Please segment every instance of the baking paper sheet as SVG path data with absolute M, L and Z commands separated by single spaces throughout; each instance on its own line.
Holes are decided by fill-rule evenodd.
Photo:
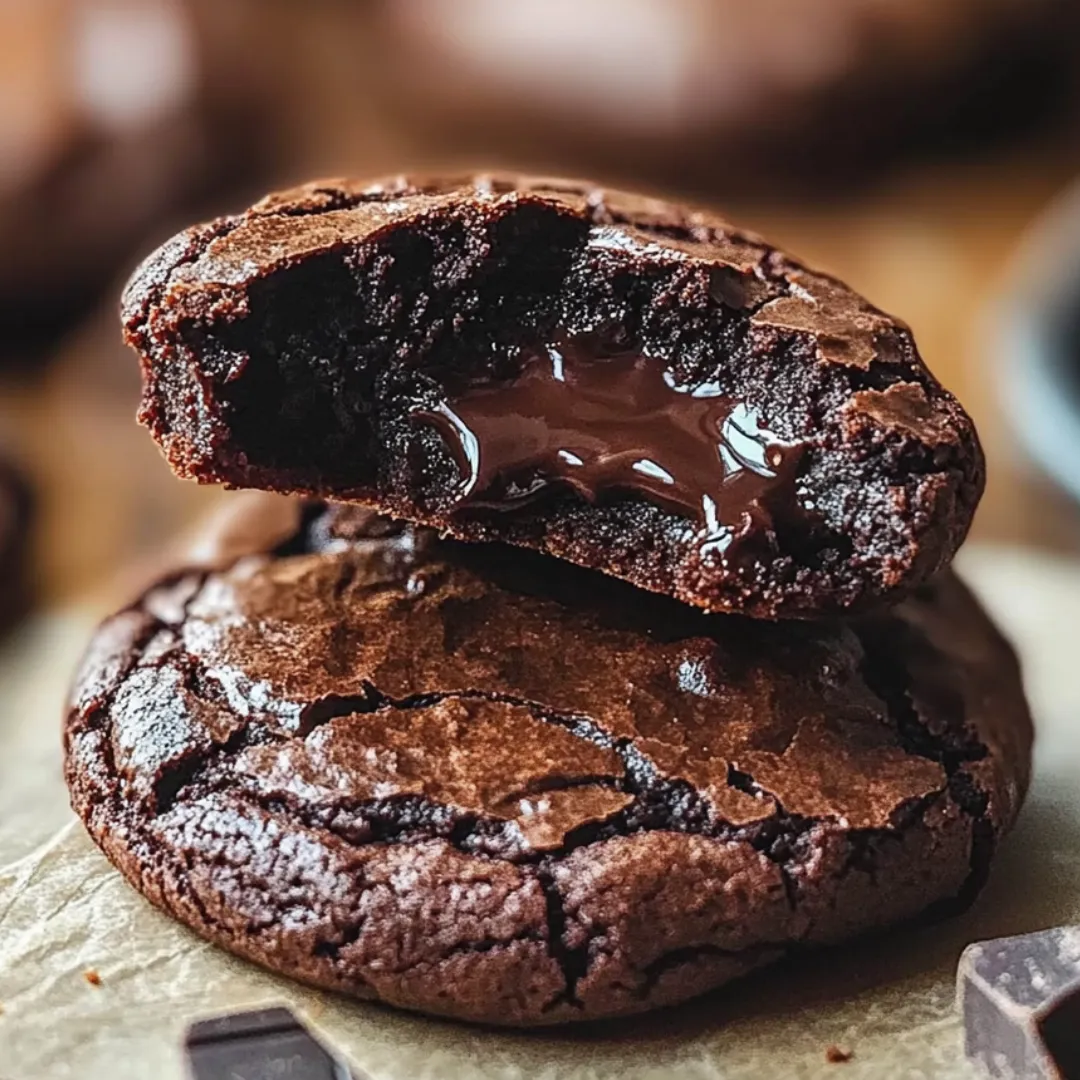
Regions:
M 1080 665 L 1075 654 L 1075 612 L 1080 610 L 1080 571 L 1067 563 L 1036 563 L 1022 554 L 984 550 L 966 555 L 967 573 L 1023 651 L 1039 732 L 1035 784 L 1020 824 L 1001 852 L 989 886 L 973 910 L 958 920 L 808 956 L 678 1009 L 589 1029 L 530 1034 L 494 1031 L 416 1017 L 299 987 L 227 956 L 154 911 L 112 870 L 67 811 L 59 764 L 58 718 L 64 687 L 93 620 L 79 613 L 38 620 L 0 660 L 0 1076 L 7 1080 L 93 1076 L 118 1080 L 177 1080 L 184 1075 L 179 1043 L 184 1027 L 195 1018 L 245 1007 L 286 1003 L 375 1080 L 526 1080 L 643 1080 L 668 1076 L 704 1080 L 770 1077 L 969 1077 L 953 1007 L 954 965 L 963 946 L 971 940 L 1080 920 Z M 831 1044 L 855 1053 L 844 1066 L 825 1061 Z M 88 969 L 101 975 L 99 987 L 85 980 Z

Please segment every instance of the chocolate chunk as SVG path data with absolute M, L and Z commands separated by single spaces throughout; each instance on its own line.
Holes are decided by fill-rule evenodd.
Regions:
M 946 566 L 966 533 L 983 485 L 983 460 L 971 420 L 923 366 L 908 328 L 835 281 L 712 215 L 574 182 L 480 177 L 453 181 L 330 182 L 270 196 L 243 215 L 189 230 L 152 255 L 132 279 L 123 301 L 126 337 L 140 353 L 145 379 L 141 416 L 181 477 L 354 502 L 470 540 L 504 541 L 552 554 L 711 611 L 777 618 L 851 612 L 899 597 Z
M 1080 927 L 1062 927 L 970 945 L 962 955 L 958 973 L 959 1006 L 963 1016 L 966 1054 L 995 1076 L 1015 1080 L 1077 1080 L 1080 1076 Z
M 191 1080 L 365 1080 L 362 1076 L 351 1071 L 344 1062 L 333 1057 L 285 1007 L 231 1014 L 195 1023 L 188 1029 L 184 1043 Z
M 148 590 L 98 630 L 75 683 L 65 729 L 66 773 L 74 807 L 99 845 L 139 891 L 201 935 L 244 957 L 317 986 L 418 1010 L 495 1024 L 538 1025 L 632 1013 L 686 999 L 776 959 L 791 947 L 818 946 L 969 902 L 984 881 L 998 840 L 1014 819 L 1028 781 L 1031 729 L 1014 657 L 969 593 L 948 573 L 895 608 L 852 622 L 772 622 L 708 614 L 591 571 L 508 546 L 463 544 L 355 507 L 313 505 L 248 494 L 237 499 L 240 522 L 219 521 L 190 563 Z

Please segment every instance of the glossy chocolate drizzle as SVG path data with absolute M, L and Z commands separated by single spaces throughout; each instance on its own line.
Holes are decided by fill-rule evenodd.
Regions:
M 722 551 L 739 531 L 768 525 L 766 503 L 783 489 L 791 492 L 801 447 L 783 441 L 764 427 L 755 409 L 724 394 L 716 383 L 679 386 L 662 360 L 635 351 L 606 355 L 591 345 L 575 342 L 523 350 L 520 372 L 513 380 L 477 383 L 433 409 L 415 411 L 414 418 L 433 425 L 445 440 L 461 470 L 462 482 L 456 495 L 457 509 L 513 510 L 553 487 L 570 488 L 592 503 L 611 490 L 631 493 L 697 522 L 706 540 Z

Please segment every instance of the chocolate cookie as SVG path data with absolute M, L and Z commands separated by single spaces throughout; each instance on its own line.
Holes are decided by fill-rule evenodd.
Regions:
M 27 577 L 27 547 L 31 502 L 29 490 L 24 478 L 12 464 L 0 456 L 0 631 L 7 629 L 16 618 L 24 612 L 29 596 Z
M 743 191 L 760 199 L 762 189 L 810 189 L 831 194 L 881 175 L 901 161 L 932 152 L 984 151 L 990 141 L 1063 120 L 1076 88 L 1077 11 L 1071 0 L 722 0 L 636 0 L 616 5 L 607 0 L 517 0 L 384 0 L 374 4 L 365 90 L 432 154 L 504 158 L 661 184 L 682 191 Z
M 856 609 L 903 593 L 945 566 L 964 537 L 983 486 L 983 458 L 969 417 L 923 366 L 908 329 L 844 287 L 717 218 L 654 201 L 566 182 L 483 178 L 463 181 L 318 184 L 267 198 L 245 214 L 183 232 L 147 260 L 129 284 L 123 305 L 127 339 L 140 353 L 145 379 L 142 416 L 178 474 L 195 479 L 359 502 L 470 540 L 498 540 L 539 549 L 704 608 L 763 616 L 805 616 Z
M 75 808 L 104 852 L 146 897 L 209 939 L 249 959 L 318 986 L 434 1013 L 500 1024 L 542 1024 L 630 1013 L 686 999 L 801 947 L 828 944 L 885 924 L 953 910 L 973 897 L 1028 785 L 1031 728 L 1013 654 L 964 587 L 946 574 L 894 610 L 854 624 L 772 623 L 705 614 L 594 573 L 509 547 L 464 545 L 365 513 L 254 496 L 255 502 L 198 553 L 198 566 L 166 579 L 102 626 L 81 666 L 66 726 L 66 773 Z

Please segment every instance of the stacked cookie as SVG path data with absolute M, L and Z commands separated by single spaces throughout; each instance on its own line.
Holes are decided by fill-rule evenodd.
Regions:
M 77 678 L 66 728 L 67 775 L 75 807 L 110 860 L 152 901 L 226 949 L 315 985 L 462 1019 L 526 1025 L 621 1015 L 683 1000 L 803 947 L 958 908 L 974 898 L 1027 787 L 1031 729 L 1014 655 L 948 565 L 966 532 L 983 484 L 983 459 L 969 417 L 923 366 L 907 329 L 834 281 L 715 217 L 571 182 L 477 179 L 313 184 L 177 237 L 144 262 L 124 296 L 125 334 L 139 353 L 145 380 L 142 416 L 180 476 L 291 495 L 240 495 L 194 554 L 99 630 Z

